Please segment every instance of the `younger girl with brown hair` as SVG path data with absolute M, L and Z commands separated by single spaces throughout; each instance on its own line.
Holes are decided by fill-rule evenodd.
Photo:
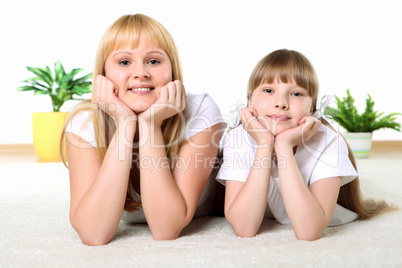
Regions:
M 305 240 L 314 240 L 319 238 L 327 226 L 344 224 L 357 219 L 366 219 L 390 208 L 385 202 L 376 202 L 372 200 L 362 200 L 361 195 L 356 164 L 352 153 L 343 137 L 317 111 L 318 82 L 314 69 L 308 60 L 299 52 L 283 49 L 272 52 L 264 57 L 256 66 L 250 77 L 247 91 L 248 107 L 239 110 L 239 115 L 242 123 L 228 132 L 223 141 L 223 162 L 216 179 L 226 185 L 225 208 L 225 215 L 236 235 L 243 237 L 251 237 L 256 235 L 264 217 L 273 218 L 283 224 L 291 224 L 298 239 Z

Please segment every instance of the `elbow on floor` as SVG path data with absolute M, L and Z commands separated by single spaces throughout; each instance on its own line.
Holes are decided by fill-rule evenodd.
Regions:
M 296 237 L 298 240 L 309 241 L 313 241 L 318 240 L 321 236 L 322 233 L 320 232 L 295 232 Z
M 179 237 L 180 233 L 181 232 L 173 231 L 151 231 L 154 239 L 158 241 L 173 240 L 177 239 Z
M 158 241 L 170 240 L 174 240 L 178 238 L 180 235 L 185 226 L 187 226 L 190 222 L 192 218 L 193 217 L 189 217 L 183 220 L 183 222 L 179 222 L 175 221 L 171 222 L 170 223 L 166 222 L 163 224 L 156 224 L 158 225 L 148 223 L 149 226 L 154 239 Z
M 112 237 L 104 235 L 84 235 L 80 234 L 80 238 L 83 243 L 84 244 L 90 246 L 100 246 L 108 244 L 112 238 Z
M 178 238 L 179 237 L 181 232 L 184 227 L 182 228 L 176 224 L 170 225 L 169 225 L 165 223 L 161 225 L 150 228 L 154 239 L 158 241 L 169 240 L 174 240 Z
M 113 237 L 114 236 L 114 232 L 101 232 L 99 229 L 98 231 L 92 230 L 81 230 L 83 229 L 74 228 L 74 224 L 73 227 L 77 232 L 83 244 L 90 246 L 99 246 L 103 245 L 108 244 Z
M 259 226 L 257 226 L 257 228 L 254 226 L 252 226 L 248 223 L 246 223 L 246 224 L 233 221 L 225 214 L 225 216 L 227 220 L 231 226 L 234 232 L 237 237 L 246 238 L 250 238 L 255 237 L 259 228 Z
M 99 246 L 108 244 L 113 237 L 115 233 L 116 232 L 106 232 L 98 230 L 93 230 L 96 228 L 89 228 L 91 227 L 84 228 L 78 226 L 72 219 L 70 215 L 70 223 L 73 228 L 78 234 L 83 244 L 90 246 Z
M 241 230 L 233 228 L 235 235 L 242 238 L 251 238 L 256 236 L 257 232 L 258 231 L 254 230 L 248 229 L 250 230 L 244 229 L 239 229 Z

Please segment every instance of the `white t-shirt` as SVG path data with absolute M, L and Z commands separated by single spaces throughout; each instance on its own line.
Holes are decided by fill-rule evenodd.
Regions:
M 348 156 L 348 148 L 343 138 L 337 133 L 322 124 L 315 135 L 309 140 L 303 144 L 298 146 L 295 154 L 295 158 L 306 185 L 308 186 L 321 179 L 332 177 L 341 177 L 341 185 L 344 185 L 355 179 L 358 175 Z M 244 130 L 242 125 L 239 126 L 229 131 L 225 136 L 222 142 L 223 150 L 223 162 L 221 167 L 217 176 L 217 180 L 223 184 L 228 180 L 233 180 L 242 182 L 246 181 L 248 176 L 256 153 L 257 145 L 254 139 Z M 284 164 L 278 158 L 278 164 L 271 164 L 271 173 L 267 205 L 265 213 L 265 217 L 270 218 L 274 218 L 279 222 L 283 224 L 290 224 L 285 208 L 281 193 L 281 187 L 278 172 L 278 165 Z M 329 225 L 333 226 L 348 223 L 358 218 L 357 214 L 337 204 Z
M 183 112 L 184 124 L 180 137 L 180 141 L 184 141 L 196 134 L 221 122 L 221 130 L 222 134 L 226 126 L 226 124 L 221 115 L 219 108 L 213 100 L 208 94 L 194 94 L 187 92 L 186 108 Z M 91 112 L 89 111 L 84 111 L 74 116 L 67 127 L 65 132 L 70 132 L 79 136 L 96 148 L 96 143 Z M 195 214 L 195 217 L 205 216 L 209 213 L 208 208 L 207 199 L 213 178 L 210 177 L 198 202 Z M 123 211 L 122 220 L 132 223 L 142 223 L 146 222 L 145 216 L 142 208 L 133 212 Z M 128 191 L 133 199 L 138 202 L 140 201 L 140 196 L 135 191 L 130 183 Z

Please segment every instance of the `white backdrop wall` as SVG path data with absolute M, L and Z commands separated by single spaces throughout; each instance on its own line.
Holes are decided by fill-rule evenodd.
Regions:
M 58 58 L 64 64 L 66 71 L 79 67 L 86 69 L 82 74 L 92 72 L 95 51 L 102 34 L 113 21 L 124 14 L 144 13 L 160 21 L 172 34 L 179 49 L 184 71 L 184 83 L 187 90 L 196 93 L 208 92 L 219 105 L 223 114 L 227 114 L 231 105 L 244 99 L 248 77 L 258 60 L 275 49 L 286 48 L 298 50 L 308 57 L 315 67 L 320 83 L 320 96 L 327 94 L 345 95 L 346 89 L 350 89 L 356 100 L 359 110 L 364 109 L 364 99 L 368 93 L 376 100 L 375 108 L 386 113 L 402 111 L 402 37 L 402 18 L 399 0 L 369 1 L 269 1 L 265 0 L 231 1 L 176 1 L 172 0 L 146 1 L 76 1 L 31 1 L 27 0 L 2 3 L 0 10 L 1 47 L 0 76 L 1 86 L 0 113 L 1 119 L 0 144 L 32 143 L 31 130 L 31 112 L 51 111 L 51 103 L 48 96 L 33 97 L 33 92 L 16 92 L 21 81 L 31 76 L 24 66 L 43 67 L 48 64 L 51 69 Z M 402 133 L 392 130 L 381 130 L 374 133 L 374 140 L 402 140 Z M 68 102 L 61 110 L 68 111 L 76 102 Z M 402 124 L 402 116 L 397 120 Z

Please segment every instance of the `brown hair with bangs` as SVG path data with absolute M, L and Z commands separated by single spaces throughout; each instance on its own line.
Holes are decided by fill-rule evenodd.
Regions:
M 249 101 L 255 89 L 262 83 L 273 83 L 275 78 L 276 79 L 283 83 L 287 83 L 294 80 L 297 85 L 307 90 L 313 101 L 313 113 L 316 109 L 316 105 L 318 94 L 318 80 L 313 67 L 306 57 L 300 53 L 296 51 L 285 49 L 279 49 L 267 55 L 258 62 L 249 78 L 247 96 L 247 101 Z
M 182 70 L 179 57 L 178 50 L 172 37 L 165 27 L 155 20 L 143 14 L 136 14 L 134 15 L 125 15 L 117 19 L 105 32 L 100 42 L 96 53 L 95 66 L 93 74 L 93 79 L 100 75 L 105 75 L 105 62 L 111 52 L 125 45 L 130 44 L 133 49 L 137 46 L 141 33 L 146 33 L 155 46 L 165 51 L 171 61 L 172 69 L 172 80 L 179 80 L 183 82 Z M 67 116 L 61 138 L 60 143 L 61 152 L 64 152 L 64 140 L 66 127 L 74 116 L 83 111 L 90 111 L 92 115 L 92 119 L 93 123 L 98 155 L 100 164 L 103 162 L 107 149 L 115 131 L 114 120 L 90 100 L 85 100 L 74 108 Z M 176 165 L 176 162 L 181 141 L 179 140 L 182 126 L 181 113 L 165 120 L 162 125 L 163 138 L 166 145 L 166 152 L 172 171 Z M 136 203 L 127 192 L 125 207 L 126 211 L 133 211 L 142 205 L 137 202 Z M 63 163 L 67 166 L 63 153 L 61 153 Z M 133 176 L 130 175 L 129 183 L 132 183 Z
M 258 62 L 249 78 L 247 94 L 247 101 L 248 103 L 255 89 L 262 83 L 273 83 L 274 79 L 278 79 L 281 83 L 286 83 L 294 81 L 297 85 L 307 90 L 312 100 L 313 112 L 317 110 L 318 86 L 318 80 L 314 68 L 307 58 L 299 52 L 286 49 L 279 49 L 267 55 Z M 360 220 L 369 219 L 376 215 L 387 211 L 396 209 L 396 207 L 388 204 L 383 200 L 363 199 L 360 188 L 359 177 L 347 184 L 342 186 L 339 193 L 337 203 L 344 207 L 357 213 Z M 345 140 L 349 151 L 349 158 L 357 171 L 357 165 L 352 150 Z M 324 118 L 320 118 L 321 123 L 336 132 L 337 132 Z

